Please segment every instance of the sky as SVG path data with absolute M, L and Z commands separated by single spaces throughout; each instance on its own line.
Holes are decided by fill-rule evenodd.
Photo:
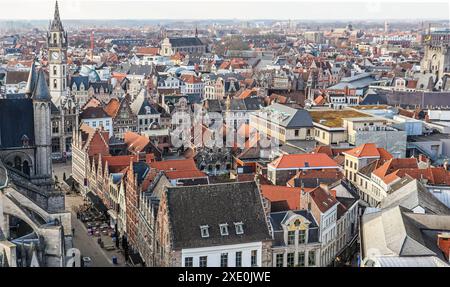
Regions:
M 375 1 L 371 0 L 284 0 L 280 1 L 258 0 L 226 0 L 168 0 L 162 1 L 150 0 L 59 0 L 60 12 L 62 20 L 81 19 L 228 19 L 250 20 L 254 19 L 307 20 L 383 20 L 387 19 L 410 20 L 450 20 L 450 2 L 446 0 L 433 0 L 429 1 L 423 0 L 379 0 Z M 54 0 L 1 0 L 1 6 L 0 20 L 45 20 L 53 18 Z

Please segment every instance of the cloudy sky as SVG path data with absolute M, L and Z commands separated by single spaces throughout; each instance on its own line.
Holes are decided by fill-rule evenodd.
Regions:
M 164 1 L 152 0 L 58 0 L 62 19 L 215 19 L 266 19 L 319 20 L 359 20 L 370 19 L 377 20 L 392 19 L 413 20 L 417 19 L 444 20 L 450 19 L 450 4 L 448 0 L 411 0 L 407 1 L 401 0 L 362 0 L 284 0 L 280 1 L 258 0 L 229 0 L 225 1 L 217 0 L 168 0 Z M 1 11 L 7 13 L 0 13 L 0 19 L 34 20 L 38 19 L 42 20 L 51 18 L 53 13 L 54 0 L 1 0 Z

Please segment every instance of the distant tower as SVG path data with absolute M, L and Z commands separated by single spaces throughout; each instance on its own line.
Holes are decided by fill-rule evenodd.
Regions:
M 198 30 L 196 26 L 195 31 L 195 38 L 198 38 Z
M 91 31 L 90 40 L 90 60 L 93 61 L 94 47 L 95 43 L 94 45 L 94 31 Z
M 67 34 L 64 30 L 60 18 L 58 3 L 56 0 L 54 18 L 50 25 L 48 34 L 47 35 L 48 48 L 49 66 L 49 80 L 50 92 L 53 103 L 57 106 L 59 106 L 62 98 L 66 95 L 67 79 L 67 65 L 66 61 L 68 41 L 67 40 Z
M 386 33 L 390 32 L 389 29 L 389 25 L 388 21 L 385 21 L 384 26 L 384 32 Z

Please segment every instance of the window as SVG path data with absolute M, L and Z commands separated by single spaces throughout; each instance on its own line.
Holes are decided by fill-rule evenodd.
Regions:
M 236 252 L 235 263 L 235 267 L 241 267 L 242 265 L 242 253 L 243 252 L 240 251 Z
M 57 87 L 57 81 L 58 80 L 54 79 L 53 84 L 53 88 L 56 89 Z
M 207 256 L 200 256 L 199 259 L 199 267 L 207 267 Z
M 52 132 L 54 133 L 58 133 L 59 131 L 59 126 L 58 122 L 54 121 L 53 123 L 52 121 Z
M 298 266 L 301 267 L 305 266 L 305 253 L 303 252 L 299 252 L 298 255 Z
M 94 126 L 95 128 L 97 124 L 94 120 L 92 123 L 93 128 Z
M 315 251 L 310 251 L 308 254 L 308 266 L 315 266 L 316 256 Z
M 233 223 L 235 224 L 236 234 L 243 234 L 244 232 L 243 227 L 243 223 L 241 222 L 237 222 L 239 223 Z
M 298 243 L 301 244 L 305 243 L 306 241 L 306 234 L 305 230 L 299 230 L 298 233 Z
M 222 253 L 221 256 L 221 265 L 219 266 L 223 267 L 227 267 L 228 265 L 228 253 Z
M 251 253 L 251 266 L 253 267 L 257 266 L 257 250 L 252 250 Z
M 283 267 L 284 261 L 284 254 L 282 253 L 278 254 L 276 254 L 276 267 Z
M 55 66 L 53 66 L 53 75 L 57 75 L 57 67 Z
M 295 130 L 295 137 L 298 137 L 299 135 L 299 130 Z
M 209 237 L 209 226 L 207 225 L 203 225 L 205 226 L 200 226 L 201 232 L 201 234 L 202 238 L 206 238 Z
M 295 231 L 288 231 L 288 245 L 291 245 L 295 244 Z
M 228 230 L 228 224 L 220 224 L 220 232 L 222 236 L 224 236 L 229 235 Z
M 193 267 L 193 257 L 185 257 L 185 262 L 184 267 Z
M 287 267 L 294 267 L 294 253 L 288 253 L 287 256 Z

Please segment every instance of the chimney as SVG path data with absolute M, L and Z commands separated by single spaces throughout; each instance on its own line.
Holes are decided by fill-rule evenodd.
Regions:
M 329 191 L 330 193 L 333 197 L 334 198 L 336 198 L 336 190 L 335 191 L 334 189 Z
M 450 262 L 449 254 L 450 252 L 450 233 L 446 232 L 444 233 L 442 233 L 438 234 L 437 239 L 437 244 L 439 248 L 444 254 L 446 259 Z
M 320 189 L 321 188 L 324 190 L 328 192 L 330 192 L 327 184 L 325 183 L 320 183 L 319 187 L 320 185 Z

